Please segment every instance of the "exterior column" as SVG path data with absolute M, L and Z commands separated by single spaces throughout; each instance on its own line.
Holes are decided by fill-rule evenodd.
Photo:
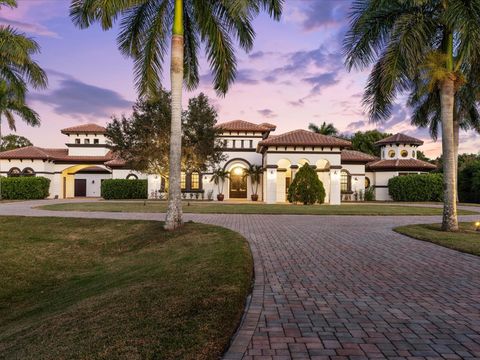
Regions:
M 337 166 L 332 166 L 330 170 L 330 204 L 333 205 L 340 205 L 341 203 L 341 195 L 340 176 L 341 166 L 335 167 Z
M 286 169 L 277 169 L 277 186 L 276 184 L 277 190 L 277 202 L 286 202 L 286 194 L 285 190 L 286 186 Z
M 296 173 L 298 170 L 298 165 L 292 165 L 290 166 L 291 172 L 291 178 L 292 182 L 295 177 Z
M 268 204 L 273 204 L 277 202 L 277 165 L 267 165 L 266 168 L 266 187 L 265 202 Z

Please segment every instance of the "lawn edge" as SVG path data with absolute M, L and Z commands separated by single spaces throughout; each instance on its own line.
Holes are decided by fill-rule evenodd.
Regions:
M 405 233 L 400 230 L 401 228 L 420 225 L 420 226 L 425 225 L 434 225 L 439 223 L 424 223 L 420 224 L 412 224 L 397 226 L 391 230 L 399 234 L 410 238 L 413 239 L 425 242 L 427 242 L 436 246 L 440 246 L 440 247 L 461 253 L 476 257 L 476 258 L 480 258 L 480 255 L 475 254 L 467 251 L 442 245 L 431 240 L 427 238 L 419 236 L 415 236 Z

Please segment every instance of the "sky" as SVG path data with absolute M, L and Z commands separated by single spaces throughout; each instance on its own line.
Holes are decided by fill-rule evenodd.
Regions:
M 268 122 L 277 125 L 276 134 L 300 128 L 306 129 L 309 123 L 333 123 L 343 134 L 374 129 L 391 133 L 401 132 L 425 140 L 422 150 L 432 159 L 441 153 L 441 141 L 433 142 L 426 129 L 419 129 L 410 125 L 410 115 L 403 98 L 399 98 L 389 119 L 380 124 L 370 124 L 361 100 L 369 71 L 346 71 L 342 54 L 342 40 L 348 28 L 348 15 L 351 0 L 286 0 L 281 21 L 274 21 L 263 13 L 254 20 L 256 35 L 254 47 L 248 54 L 241 50 L 237 50 L 238 69 L 236 81 L 224 97 L 217 97 L 213 89 L 208 63 L 203 57 L 200 63 L 201 80 L 199 87 L 191 92 L 184 91 L 184 106 L 189 98 L 203 92 L 208 95 L 217 109 L 219 122 L 241 119 L 255 123 Z M 29 138 L 37 147 L 63 147 L 67 139 L 60 132 L 61 128 L 88 123 L 107 124 L 113 115 L 130 114 L 132 105 L 136 98 L 132 61 L 121 55 L 116 45 L 117 27 L 105 32 L 97 25 L 81 30 L 75 27 L 69 17 L 69 0 L 19 0 L 17 9 L 0 8 L 0 24 L 8 24 L 28 34 L 40 44 L 41 52 L 35 59 L 48 72 L 49 88 L 41 91 L 31 90 L 28 99 L 29 105 L 41 115 L 41 127 L 31 128 L 17 120 L 17 134 Z M 478 153 L 480 136 L 471 131 L 461 133 L 460 152 Z M 165 63 L 164 87 L 170 88 L 168 76 L 169 63 Z

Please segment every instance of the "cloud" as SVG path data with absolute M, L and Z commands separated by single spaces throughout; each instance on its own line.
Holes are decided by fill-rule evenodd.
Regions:
M 302 9 L 303 15 L 302 27 L 306 30 L 315 30 L 322 27 L 329 26 L 342 26 L 345 22 L 346 17 L 351 4 L 351 2 L 347 0 L 323 0 L 321 1 L 311 1 Z
M 255 70 L 251 69 L 238 69 L 236 73 L 236 75 L 234 83 L 242 84 L 253 85 L 258 83 L 258 80 L 254 78 L 254 76 Z M 200 75 L 200 82 L 205 83 L 213 83 L 214 78 L 212 74 L 210 72 L 202 75 Z
M 29 99 L 51 105 L 55 113 L 62 115 L 66 115 L 82 119 L 86 117 L 110 117 L 115 110 L 124 110 L 131 107 L 132 102 L 125 99 L 118 93 L 112 90 L 84 83 L 66 74 L 58 72 L 53 73 L 49 72 L 49 74 L 54 76 L 59 77 L 58 87 L 47 93 L 34 93 L 29 96 Z
M 23 22 L 21 21 L 13 20 L 2 17 L 0 17 L 0 24 L 10 25 L 23 31 L 29 33 L 36 34 L 36 35 L 52 37 L 59 38 L 58 34 L 50 30 L 46 27 L 40 24 Z
M 257 112 L 261 115 L 267 118 L 273 118 L 277 116 L 277 115 L 273 110 L 266 108 L 267 109 L 258 110 Z
M 368 126 L 368 121 L 360 120 L 358 121 L 352 122 L 347 125 L 347 131 L 354 131 L 359 130 L 367 126 Z
M 299 99 L 295 101 L 289 101 L 289 104 L 295 107 L 300 107 L 304 105 L 305 104 L 303 99 Z
M 273 74 L 278 73 L 286 74 L 297 73 L 305 73 L 305 69 L 312 64 L 318 68 L 333 70 L 339 70 L 343 69 L 343 55 L 339 52 L 331 52 L 325 48 L 326 47 L 322 45 L 317 48 L 312 50 L 304 50 L 292 52 L 286 55 L 288 63 L 282 67 L 277 68 L 272 71 Z
M 315 95 L 320 93 L 322 89 L 337 84 L 339 81 L 336 73 L 332 72 L 329 72 L 301 79 L 308 83 L 313 85 L 310 94 Z

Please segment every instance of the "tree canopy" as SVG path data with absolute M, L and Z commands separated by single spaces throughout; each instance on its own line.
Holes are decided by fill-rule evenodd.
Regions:
M 352 136 L 348 139 L 352 142 L 352 149 L 366 153 L 375 156 L 380 157 L 380 148 L 374 143 L 385 138 L 392 134 L 387 133 L 383 133 L 377 130 L 369 130 L 364 132 L 358 131 Z
M 156 96 L 148 100 L 140 99 L 134 104 L 132 116 L 127 117 L 123 115 L 119 118 L 114 117 L 107 127 L 106 135 L 112 143 L 113 151 L 126 162 L 133 169 L 158 174 L 168 178 L 171 108 L 170 93 L 161 89 Z M 202 93 L 189 100 L 188 109 L 182 113 L 183 132 L 182 137 L 182 170 L 187 171 L 201 171 L 220 162 L 224 158 L 221 145 L 215 140 L 216 132 L 215 125 L 217 121 L 217 112 L 209 102 L 209 98 Z
M 313 132 L 329 136 L 334 136 L 338 135 L 339 131 L 338 130 L 334 125 L 333 123 L 329 123 L 323 122 L 321 126 L 315 125 L 317 124 L 311 123 L 309 124 L 308 129 Z
M 12 134 L 4 136 L 0 139 L 0 151 L 6 151 L 33 145 L 30 140 L 22 136 Z

